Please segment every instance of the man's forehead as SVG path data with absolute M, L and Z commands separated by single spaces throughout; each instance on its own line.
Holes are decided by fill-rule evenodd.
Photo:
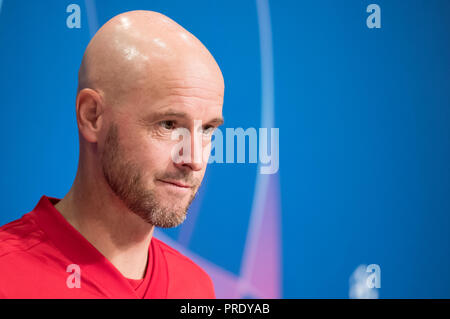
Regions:
M 206 92 L 210 91 L 216 94 L 223 95 L 224 87 L 224 81 L 220 69 L 205 64 L 197 61 L 196 62 L 194 57 L 192 60 L 182 61 L 165 61 L 154 66 L 153 72 L 149 72 L 152 76 L 147 78 L 148 81 L 154 81 L 156 85 L 153 87 L 167 90 L 174 89 L 186 89 L 197 88 Z
M 149 85 L 137 92 L 139 104 L 145 109 L 154 112 L 165 112 L 168 110 L 175 111 L 179 113 L 183 112 L 188 114 L 203 113 L 208 114 L 213 113 L 217 114 L 222 112 L 224 89 L 221 83 L 213 79 L 209 80 L 199 76 L 193 75 L 182 77 L 166 76 L 159 79 L 151 79 Z

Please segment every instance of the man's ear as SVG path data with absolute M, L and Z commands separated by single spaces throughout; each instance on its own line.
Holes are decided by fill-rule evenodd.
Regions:
M 77 96 L 76 103 L 76 112 L 78 127 L 85 140 L 89 142 L 94 143 L 98 141 L 98 136 L 101 128 L 103 116 L 104 107 L 102 98 L 98 92 L 94 90 L 86 88 L 81 90 L 80 91 Z

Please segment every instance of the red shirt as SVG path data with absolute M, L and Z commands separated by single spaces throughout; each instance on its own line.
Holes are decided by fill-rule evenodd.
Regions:
M 208 274 L 188 258 L 159 240 L 153 237 L 149 246 L 149 255 L 145 277 L 141 280 L 133 280 L 125 277 L 56 210 L 54 206 L 60 199 L 43 196 L 34 209 L 17 220 L 0 227 L 0 298 L 125 298 L 129 299 L 140 298 L 215 298 L 213 284 Z

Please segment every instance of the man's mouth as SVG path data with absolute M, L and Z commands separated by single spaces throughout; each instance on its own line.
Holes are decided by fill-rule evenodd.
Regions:
M 182 188 L 188 189 L 193 187 L 192 186 L 188 184 L 179 181 L 173 180 L 157 180 L 164 183 L 170 184 L 177 187 Z

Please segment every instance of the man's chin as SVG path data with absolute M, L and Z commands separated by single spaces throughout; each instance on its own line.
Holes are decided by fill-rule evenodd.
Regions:
M 161 228 L 172 228 L 176 227 L 180 225 L 186 220 L 187 214 L 186 212 L 177 212 L 172 214 L 175 214 L 171 216 L 158 216 L 160 217 L 155 219 L 155 216 L 152 216 L 152 221 L 148 221 L 156 227 Z

